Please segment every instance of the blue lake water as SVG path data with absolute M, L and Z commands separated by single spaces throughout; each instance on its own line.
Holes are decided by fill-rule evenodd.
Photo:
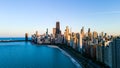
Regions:
M 23 37 L 0 37 L 0 40 L 25 40 L 25 38 Z M 30 40 L 32 38 L 29 37 L 28 39 Z
M 29 42 L 9 42 L 5 43 L 7 42 L 2 43 L 4 42 L 0 43 L 0 68 L 76 68 L 78 67 L 75 62 L 72 61 L 71 58 L 70 58 L 63 53 L 62 52 L 60 49 L 45 45 L 38 46 L 34 44 L 32 44 Z

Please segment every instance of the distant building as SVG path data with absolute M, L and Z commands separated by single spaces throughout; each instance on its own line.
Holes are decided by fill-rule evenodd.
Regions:
M 70 39 L 69 28 L 67 25 L 64 33 L 65 35 L 64 36 L 67 44 L 70 45 Z
M 73 36 L 74 38 L 74 33 L 71 33 L 70 36 L 70 46 L 73 47 L 74 43 Z
M 73 33 L 73 47 L 74 49 L 78 49 L 77 46 L 78 48 L 77 44 L 77 40 L 76 33 Z
M 37 30 L 35 35 L 38 37 L 39 35 Z
M 90 31 L 90 27 L 88 30 L 88 40 L 92 40 L 92 33 Z
M 83 46 L 82 41 L 82 36 L 81 32 L 76 34 L 77 42 L 78 51 L 82 53 L 82 44 Z
M 62 35 L 58 34 L 58 38 L 55 39 L 55 43 L 58 44 L 63 44 L 63 39 L 64 37 Z
M 104 62 L 104 56 L 103 58 L 104 54 L 104 50 L 103 47 L 104 47 L 102 43 L 99 43 L 96 47 L 96 60 L 100 62 Z
M 98 38 L 98 34 L 95 30 L 93 33 L 93 39 L 94 39 Z
M 64 44 L 67 44 L 66 35 L 66 30 L 64 33 Z
M 25 41 L 28 41 L 28 33 L 25 33 Z
M 56 32 L 56 28 L 53 28 L 53 38 L 55 38 Z
M 96 59 L 96 46 L 98 45 L 92 44 L 90 46 L 90 57 L 94 59 Z
M 84 28 L 83 26 L 81 30 L 82 38 L 84 38 Z
M 56 22 L 56 37 L 58 37 L 58 34 L 61 34 L 60 26 L 60 22 L 58 22 L 60 21 Z
M 104 38 L 107 38 L 107 33 L 105 33 L 104 36 Z
M 107 41 L 106 43 L 105 41 L 104 48 L 104 63 L 110 67 L 111 68 L 112 68 L 112 46 L 113 46 L 111 41 Z
M 60 34 L 60 24 L 58 20 L 56 23 L 56 34 Z
M 48 27 L 46 30 L 46 38 L 48 38 Z
M 104 32 L 102 32 L 98 35 L 101 36 L 103 39 L 104 35 Z

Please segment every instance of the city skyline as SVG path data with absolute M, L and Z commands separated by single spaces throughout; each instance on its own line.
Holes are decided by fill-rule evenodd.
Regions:
M 93 33 L 94 30 L 95 31 L 99 32 L 97 33 L 104 32 L 105 32 L 109 34 L 115 34 L 119 35 L 120 32 L 116 30 L 120 29 L 119 24 L 120 26 L 120 19 L 119 21 L 120 15 L 120 7 L 119 3 L 120 1 L 116 0 L 83 0 L 85 1 L 81 0 L 59 0 L 33 0 L 22 0 L 18 1 L 14 0 L 8 1 L 10 0 L 1 0 L 0 3 L 0 9 L 1 7 L 0 16 L 1 20 L 0 21 L 1 24 L 0 29 L 0 37 L 23 36 L 26 32 L 30 35 L 34 33 L 35 31 L 39 31 L 39 33 L 45 33 L 47 28 L 48 28 L 49 33 L 52 33 L 52 30 L 56 21 L 59 21 L 61 25 L 61 29 L 62 33 L 63 33 L 67 25 L 68 27 L 73 29 L 71 30 L 74 32 L 80 32 L 80 30 L 84 25 L 85 29 L 85 31 L 86 33 L 89 27 Z

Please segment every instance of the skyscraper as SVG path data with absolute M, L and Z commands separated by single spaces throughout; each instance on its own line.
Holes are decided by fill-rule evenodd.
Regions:
M 120 38 L 117 38 L 113 40 L 112 53 L 113 58 L 112 56 L 113 62 L 112 60 L 113 64 L 112 62 L 113 66 L 112 64 L 113 68 L 120 68 Z
M 89 40 L 92 40 L 92 35 L 90 31 L 90 27 L 88 30 L 88 36 Z
M 69 30 L 68 26 L 66 26 L 66 31 L 65 29 L 66 33 L 66 40 L 68 40 Z
M 38 35 L 38 31 L 36 31 L 36 37 L 40 36 Z
M 60 34 L 61 33 L 60 28 L 60 24 L 58 20 L 56 23 L 56 34 Z
M 55 36 L 57 39 L 58 35 L 62 34 L 61 33 L 60 26 L 60 22 L 58 20 L 56 23 L 56 34 Z
M 65 33 L 64 32 L 65 36 L 64 36 L 67 43 L 68 45 L 70 43 L 70 39 L 69 28 L 70 27 L 66 26 Z
M 107 33 L 105 33 L 104 37 L 107 37 Z
M 55 39 L 56 32 L 56 28 L 53 28 L 53 36 Z
M 48 39 L 48 27 L 46 30 L 46 36 Z
M 78 32 L 76 35 L 78 42 L 77 41 L 78 51 L 82 53 L 82 37 L 81 30 L 79 34 Z
M 84 27 L 82 27 L 81 31 L 82 39 L 84 36 Z
M 98 38 L 98 34 L 95 30 L 93 33 L 93 39 L 94 39 Z
M 46 30 L 46 35 L 48 35 L 48 27 Z

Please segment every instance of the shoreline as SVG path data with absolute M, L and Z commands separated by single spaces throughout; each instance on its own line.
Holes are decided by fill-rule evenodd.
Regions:
M 95 61 L 95 60 L 83 55 L 79 52 L 75 50 L 71 47 L 65 44 L 38 44 L 31 42 L 32 43 L 38 45 L 36 46 L 40 46 L 43 45 L 41 46 L 45 45 L 49 45 L 50 47 L 50 45 L 57 46 L 61 49 L 68 53 L 71 57 L 75 59 L 79 64 L 80 66 L 81 64 L 82 68 L 110 68 L 104 64 L 100 63 L 101 62 Z
M 81 64 L 82 68 L 110 68 L 104 65 L 102 65 L 92 60 L 93 59 L 85 58 L 83 55 L 79 54 L 81 53 L 75 50 L 71 47 L 66 45 L 54 45 L 57 46 L 66 52 L 79 63 L 80 66 Z
M 66 51 L 55 45 L 49 46 L 51 45 L 47 45 L 48 47 L 55 48 L 59 49 L 65 56 L 69 57 L 69 58 L 76 66 L 76 68 L 83 68 L 81 64 L 80 64 L 68 53 Z
M 108 66 L 105 65 L 100 63 L 99 62 L 95 61 L 82 55 L 82 54 L 80 54 L 81 53 L 75 50 L 72 47 L 68 46 L 66 44 L 36 44 L 37 43 L 31 42 L 31 41 L 27 41 L 27 42 L 30 42 L 31 44 L 35 44 L 36 46 L 44 46 L 44 45 L 51 46 L 52 45 L 52 46 L 57 46 L 58 48 L 60 48 L 60 51 L 62 49 L 62 51 L 63 51 L 69 54 L 68 55 L 70 55 L 77 63 L 79 63 L 80 66 L 83 68 L 109 68 Z M 26 41 L 23 41 L 26 42 Z M 68 57 L 70 57 L 68 56 Z M 20 42 L 20 41 L 19 41 Z M 67 55 L 66 55 L 67 56 Z

